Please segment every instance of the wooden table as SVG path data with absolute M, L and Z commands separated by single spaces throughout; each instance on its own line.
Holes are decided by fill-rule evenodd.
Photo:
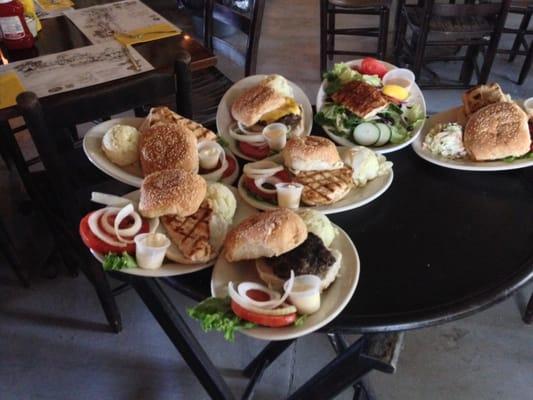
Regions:
M 196 71 L 216 65 L 216 57 L 200 43 L 184 32 L 180 35 L 139 44 L 133 46 L 146 60 L 154 66 L 155 70 L 145 74 L 168 72 L 173 70 L 176 51 L 186 50 L 191 55 L 191 70 Z M 9 52 L 5 47 L 0 45 L 1 50 L 9 62 L 17 61 L 87 46 L 91 44 L 87 38 L 64 15 L 56 18 L 42 20 L 43 28 L 38 37 L 34 48 Z M 0 122 L 15 117 L 19 115 L 16 106 L 0 110 Z M 92 86 L 74 91 L 46 97 L 43 102 L 53 101 L 59 98 L 63 99 L 74 92 L 78 95 L 84 91 L 91 92 Z M 83 8 L 95 5 L 108 3 L 108 1 L 98 0 L 76 0 L 77 8 Z M 185 17 L 186 11 L 178 9 L 176 5 L 175 13 L 177 18 Z M 101 84 L 112 87 L 116 80 Z M 124 79 L 135 79 L 139 74 Z M 146 2 L 149 6 L 151 2 Z M 170 13 L 167 9 L 166 14 Z

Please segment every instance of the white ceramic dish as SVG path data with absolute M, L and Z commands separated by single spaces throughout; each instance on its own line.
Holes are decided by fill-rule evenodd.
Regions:
M 429 162 L 447 168 L 468 171 L 479 171 L 483 172 L 512 170 L 529 167 L 533 166 L 533 159 L 515 160 L 511 162 L 499 161 L 474 161 L 467 158 L 457 159 L 449 159 L 432 153 L 428 150 L 424 149 L 422 145 L 425 137 L 432 127 L 439 123 L 456 122 L 464 126 L 465 121 L 465 117 L 461 107 L 457 107 L 434 115 L 428 119 L 422 132 L 413 143 L 412 146 L 417 155 Z
M 235 100 L 242 92 L 251 87 L 259 84 L 267 75 L 254 75 L 245 78 L 235 83 L 225 94 L 221 100 L 217 110 L 216 121 L 218 134 L 229 144 L 230 151 L 241 158 L 250 161 L 256 161 L 256 160 L 243 154 L 238 148 L 235 140 L 228 133 L 229 128 L 234 122 L 230 112 L 231 106 Z M 311 105 L 307 97 L 300 87 L 289 80 L 289 83 L 293 90 L 295 99 L 298 103 L 302 105 L 304 120 L 304 135 L 309 135 L 311 131 L 313 123 L 313 114 Z
M 391 169 L 388 174 L 376 178 L 362 187 L 353 188 L 344 198 L 337 202 L 332 204 L 314 207 L 308 207 L 325 214 L 333 214 L 357 208 L 369 203 L 377 198 L 385 192 L 390 186 L 393 180 L 393 170 Z M 265 210 L 277 208 L 278 207 L 268 202 L 259 200 L 249 194 L 243 185 L 243 176 L 239 179 L 238 186 L 238 190 L 242 199 L 250 205 L 260 210 Z M 282 165 L 281 155 L 276 155 L 267 159 L 277 162 Z M 343 152 L 342 146 L 338 151 Z
M 423 125 L 419 129 L 412 133 L 411 137 L 404 142 L 397 144 L 390 143 L 379 147 L 368 147 L 379 153 L 384 154 L 399 150 L 411 144 L 418 136 L 422 130 Z M 408 100 L 408 104 L 420 104 L 425 116 L 426 114 L 426 104 L 422 92 L 416 83 L 413 83 L 410 93 L 411 94 Z M 355 146 L 356 144 L 345 138 L 334 134 L 332 130 L 324 126 L 323 129 L 330 138 L 338 144 L 342 146 Z M 318 91 L 316 101 L 316 108 L 319 112 L 323 106 L 326 96 L 324 89 L 326 84 L 326 80 L 324 80 L 321 85 Z M 362 60 L 356 60 L 345 62 L 350 66 L 359 66 Z M 398 67 L 386 62 L 382 62 L 390 69 L 395 69 Z
M 338 232 L 330 247 L 339 250 L 342 254 L 341 266 L 338 277 L 328 289 L 321 294 L 321 307 L 317 312 L 309 316 L 301 326 L 293 326 L 278 328 L 258 327 L 240 331 L 245 335 L 264 340 L 285 340 L 297 338 L 315 331 L 332 321 L 345 307 L 353 296 L 358 282 L 360 271 L 360 260 L 355 246 L 347 234 L 337 226 Z M 254 266 L 254 261 L 245 261 L 229 264 L 224 257 L 219 257 L 213 269 L 211 284 L 211 292 L 213 297 L 226 297 L 228 282 L 238 283 L 245 281 L 261 282 Z
M 84 137 L 83 142 L 83 148 L 86 155 L 93 165 L 94 165 L 103 172 L 115 179 L 121 182 L 136 187 L 142 186 L 143 176 L 139 162 L 126 167 L 121 167 L 111 162 L 106 156 L 101 148 L 102 139 L 106 131 L 113 126 L 119 124 L 133 126 L 138 128 L 144 120 L 143 118 L 129 117 L 108 120 L 91 128 Z M 222 179 L 221 182 L 230 185 L 234 183 L 239 175 L 239 167 L 235 156 L 227 149 L 225 149 L 227 156 L 233 158 L 237 167 L 232 175 Z
M 209 267 L 215 263 L 216 259 L 213 260 L 207 263 L 199 264 L 182 264 L 166 259 L 163 264 L 159 269 L 151 270 L 139 268 L 122 269 L 120 272 L 134 275 L 150 277 L 167 277 L 187 274 L 199 271 Z M 237 209 L 234 218 L 234 224 L 238 223 L 250 215 L 257 213 L 254 209 L 238 198 L 238 194 L 235 188 L 230 187 L 237 199 Z M 138 203 L 140 195 L 140 191 L 138 190 L 125 195 L 124 197 L 129 199 L 136 203 Z M 104 258 L 104 254 L 90 250 L 93 255 L 98 261 L 103 262 Z M 159 223 L 155 232 L 166 233 L 165 228 Z M 166 252 L 176 252 L 177 248 L 173 243 Z

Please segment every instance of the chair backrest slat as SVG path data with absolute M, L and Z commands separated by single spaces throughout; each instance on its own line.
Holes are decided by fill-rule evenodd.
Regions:
M 214 21 L 218 21 L 234 28 L 243 33 L 247 36 L 244 52 L 229 42 L 219 37 L 216 44 L 220 45 L 218 49 L 224 52 L 228 52 L 233 60 L 245 60 L 240 64 L 244 64 L 245 70 L 245 76 L 251 75 L 256 73 L 257 56 L 259 43 L 259 38 L 261 33 L 262 21 L 265 4 L 265 0 L 250 0 L 252 4 L 248 13 L 242 12 L 217 0 L 206 0 L 204 11 L 204 44 L 209 50 L 217 49 L 215 45 Z M 236 53 L 243 55 L 238 57 Z

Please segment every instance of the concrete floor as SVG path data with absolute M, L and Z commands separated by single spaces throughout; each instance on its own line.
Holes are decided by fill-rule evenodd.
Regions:
M 32 287 L 23 290 L 0 258 L 0 399 L 107 400 L 137 399 L 148 400 L 181 399 L 206 399 L 207 395 L 169 341 L 133 291 L 126 292 L 117 299 L 125 329 L 118 336 L 108 332 L 104 317 L 94 292 L 85 277 L 69 278 L 61 271 L 56 279 L 45 278 L 51 272 L 39 270 L 38 263 L 44 256 L 40 249 L 47 247 L 46 237 L 31 215 L 20 216 L 18 201 L 24 197 L 17 180 L 0 165 L 0 186 L 7 195 L 0 196 L 0 211 L 16 241 L 22 259 L 32 271 Z M 533 399 L 533 327 L 522 324 L 520 315 L 533 289 L 531 284 L 515 296 L 502 303 L 472 317 L 444 325 L 407 333 L 396 374 L 388 375 L 377 372 L 370 374 L 367 380 L 371 393 L 380 399 L 405 400 Z M 313 102 L 318 85 L 318 2 L 270 0 L 267 4 L 260 51 L 258 73 L 277 72 L 300 84 Z M 335 355 L 323 335 L 309 335 L 285 352 L 266 373 L 257 391 L 257 399 L 280 399 L 293 391 Z M 193 320 L 188 322 L 216 364 L 223 372 L 235 394 L 241 394 L 246 382 L 237 373 L 264 346 L 263 342 L 239 335 L 235 344 L 227 344 L 218 334 L 203 334 Z M 533 96 L 533 82 L 531 78 L 521 87 L 514 84 L 522 61 L 520 57 L 511 65 L 498 56 L 491 76 L 516 98 Z M 428 110 L 435 112 L 460 103 L 460 91 L 426 91 Z M 181 312 L 192 302 L 173 292 L 168 292 Z M 222 62 L 221 68 L 229 74 L 237 75 L 235 68 L 229 68 Z M 351 389 L 338 398 L 352 398 Z M 35 246 L 33 242 L 38 236 L 41 245 Z M 452 69 L 448 63 L 441 70 Z

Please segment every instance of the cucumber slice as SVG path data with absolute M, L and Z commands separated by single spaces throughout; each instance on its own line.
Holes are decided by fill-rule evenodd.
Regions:
M 392 134 L 392 132 L 389 126 L 384 123 L 377 123 L 376 125 L 378 128 L 380 132 L 380 136 L 378 141 L 373 145 L 375 146 L 382 146 L 386 144 L 390 141 Z
M 363 122 L 354 128 L 353 133 L 353 137 L 356 142 L 361 145 L 365 146 L 369 146 L 375 144 L 379 140 L 380 136 L 380 131 L 376 125 L 372 123 L 367 122 Z

